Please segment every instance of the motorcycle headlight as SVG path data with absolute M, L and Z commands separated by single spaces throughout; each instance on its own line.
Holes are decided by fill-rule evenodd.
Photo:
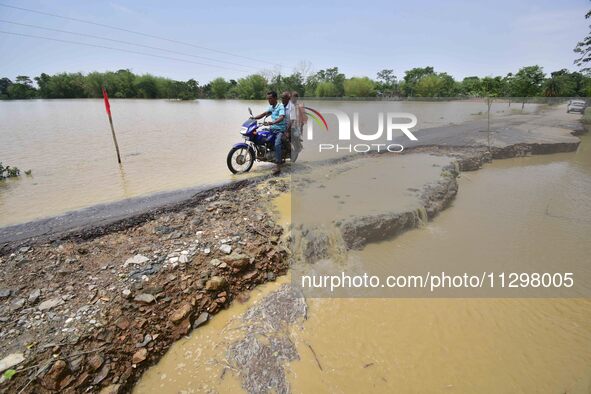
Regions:
M 248 129 L 246 127 L 242 127 L 240 130 L 240 133 L 243 135 L 247 133 Z

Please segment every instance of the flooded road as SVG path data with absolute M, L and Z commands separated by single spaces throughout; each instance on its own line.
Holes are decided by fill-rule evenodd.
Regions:
M 591 299 L 479 299 L 309 298 L 308 317 L 304 324 L 291 326 L 290 333 L 299 353 L 299 360 L 289 363 L 287 371 L 292 392 L 345 393 L 351 392 L 460 393 L 588 393 L 591 389 Z M 389 241 L 371 245 L 349 256 L 384 270 L 401 265 L 438 261 L 502 269 L 521 259 L 530 265 L 558 259 L 572 264 L 587 265 L 591 251 L 591 138 L 585 135 L 577 153 L 520 158 L 496 161 L 479 171 L 461 174 L 459 193 L 453 205 L 428 224 Z M 157 366 L 148 371 L 136 388 L 137 393 L 216 392 L 236 392 L 240 377 L 223 366 L 235 319 L 251 304 L 235 305 L 218 315 L 206 326 L 193 332 L 190 338 L 175 345 Z M 277 201 L 282 223 L 288 223 L 292 201 L 287 195 Z M 254 301 L 277 288 L 275 283 L 255 290 Z
M 190 102 L 178 102 L 162 100 L 112 100 L 111 106 L 123 163 L 121 168 L 117 163 L 109 127 L 102 100 L 85 99 L 81 100 L 37 100 L 0 102 L 0 159 L 5 164 L 32 171 L 32 175 L 0 182 L 0 226 L 23 222 L 97 204 L 158 192 L 205 185 L 233 179 L 226 167 L 226 155 L 232 145 L 241 141 L 239 127 L 248 116 L 247 108 L 251 106 L 254 112 L 262 112 L 268 104 L 260 101 L 218 100 L 198 100 Z M 418 129 L 451 124 L 482 118 L 487 105 L 477 102 L 390 102 L 377 105 L 392 110 L 416 113 L 419 118 Z M 306 105 L 323 110 L 354 108 L 362 113 L 370 110 L 375 118 L 375 103 L 327 101 L 319 102 L 309 100 Z M 512 112 L 505 104 L 499 104 L 492 110 L 499 116 Z M 315 160 L 309 148 L 301 155 L 302 160 Z M 254 173 L 268 171 L 268 165 L 255 164 Z

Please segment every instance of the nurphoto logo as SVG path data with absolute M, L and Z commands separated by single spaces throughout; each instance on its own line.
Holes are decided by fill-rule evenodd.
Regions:
M 413 113 L 391 112 L 386 113 L 382 112 L 378 112 L 378 125 L 376 131 L 361 130 L 360 125 L 360 117 L 358 112 L 353 112 L 353 122 L 346 112 L 337 110 L 325 111 L 325 114 L 330 114 L 336 117 L 338 124 L 338 139 L 339 143 L 320 143 L 318 146 L 319 152 L 328 151 L 344 151 L 361 153 L 368 152 L 372 150 L 379 152 L 385 151 L 399 153 L 404 150 L 404 146 L 398 143 L 390 143 L 399 132 L 406 136 L 410 141 L 417 141 L 416 136 L 409 130 L 416 126 L 418 122 L 417 118 Z M 320 112 L 309 107 L 305 107 L 308 118 L 306 125 L 307 127 L 307 140 L 314 140 L 314 123 L 329 132 L 328 124 L 325 118 Z M 384 129 L 387 143 L 340 143 L 352 140 L 352 133 L 354 139 L 362 141 L 376 141 L 383 140 L 384 136 Z

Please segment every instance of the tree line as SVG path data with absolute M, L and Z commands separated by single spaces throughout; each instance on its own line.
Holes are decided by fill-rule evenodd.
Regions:
M 268 90 L 285 91 L 298 91 L 301 96 L 312 97 L 483 97 L 585 97 L 591 95 L 591 79 L 588 75 L 563 69 L 546 75 L 542 68 L 536 65 L 521 68 L 515 74 L 511 73 L 504 76 L 489 76 L 485 77 L 471 76 L 458 81 L 446 72 L 436 72 L 433 67 L 418 67 L 406 71 L 400 81 L 392 69 L 385 69 L 377 73 L 376 78 L 362 77 L 346 77 L 336 66 L 313 73 L 295 72 L 289 75 L 275 74 L 254 74 L 236 80 L 232 79 L 217 78 L 202 86 L 194 79 L 179 81 L 147 74 L 138 75 L 125 68 L 114 72 L 62 73 L 51 75 L 43 73 L 37 77 L 19 76 L 13 81 L 8 78 L 0 78 L 0 99 L 63 98 L 102 98 L 101 86 L 105 86 L 112 98 L 162 98 L 188 100 L 199 98 L 228 99 L 264 99 Z

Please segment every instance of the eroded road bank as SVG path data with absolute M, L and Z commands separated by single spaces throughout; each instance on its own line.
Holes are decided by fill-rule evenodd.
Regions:
M 192 335 L 198 337 L 201 327 L 211 316 L 224 309 L 233 301 L 247 299 L 248 290 L 259 284 L 272 280 L 288 271 L 289 244 L 280 237 L 284 231 L 272 213 L 271 200 L 289 190 L 288 178 L 247 182 L 200 193 L 177 205 L 145 212 L 99 226 L 87 225 L 83 228 L 7 244 L 1 257 L 0 317 L 2 321 L 1 339 L 3 346 L 2 358 L 9 355 L 23 360 L 13 367 L 18 373 L 0 387 L 5 391 L 44 392 L 60 391 L 67 392 L 98 391 L 117 392 L 130 390 L 147 367 L 157 362 L 176 340 L 198 327 Z M 409 183 L 402 191 L 408 204 L 396 208 L 408 208 L 421 219 L 400 230 L 392 217 L 376 239 L 375 217 L 345 226 L 352 241 L 344 244 L 346 249 L 361 248 L 375 240 L 386 239 L 422 224 L 448 206 L 457 192 L 457 170 L 476 169 L 491 158 L 487 148 L 477 145 L 468 146 L 417 146 L 408 156 L 364 157 L 370 168 L 374 161 L 391 160 L 392 168 L 408 160 L 422 163 L 426 176 L 419 184 Z M 284 368 L 304 354 L 290 334 L 275 341 L 283 350 L 281 358 L 259 368 L 273 367 L 275 388 L 282 391 L 306 383 L 286 374 Z M 504 157 L 577 149 L 579 141 L 575 139 L 567 141 L 524 142 L 497 147 Z M 205 370 L 215 376 L 229 377 L 241 368 L 250 369 L 250 358 L 239 358 L 242 362 Z M 267 352 L 273 349 L 255 337 L 240 349 Z M 254 377 L 247 383 L 248 375 L 242 374 L 239 384 L 248 389 L 263 384 Z M 315 349 L 319 345 L 309 342 L 308 350 L 318 369 L 322 362 Z M 338 175 L 353 161 L 349 160 L 332 165 Z M 285 317 L 288 327 L 303 322 L 299 315 Z M 374 365 L 367 361 L 367 371 Z M 420 215 L 421 207 L 427 215 Z
M 147 372 L 136 387 L 136 393 L 213 392 L 262 392 L 253 388 L 267 387 L 271 392 L 443 392 L 545 392 L 587 393 L 591 385 L 591 302 L 587 299 L 432 299 L 362 298 L 306 298 L 306 315 L 297 319 L 282 319 L 281 342 L 266 342 L 272 349 L 265 356 L 268 363 L 275 366 L 263 377 L 255 369 L 243 370 L 235 366 L 233 346 L 248 337 L 248 317 L 255 311 L 275 302 L 289 279 L 283 279 L 272 285 L 257 288 L 249 302 L 237 305 L 217 316 L 212 325 L 196 331 L 187 339 L 174 345 L 161 362 Z M 518 260 L 530 261 L 533 270 L 546 260 L 567 259 L 585 266 L 590 252 L 591 220 L 588 195 L 591 191 L 591 140 L 586 135 L 578 153 L 527 157 L 497 161 L 476 172 L 462 173 L 458 180 L 459 192 L 450 209 L 442 211 L 436 219 L 389 240 L 369 244 L 360 250 L 349 251 L 341 266 L 365 264 L 386 272 L 401 266 L 423 266 L 446 260 L 474 269 L 510 268 Z M 293 196 L 284 193 L 275 202 L 281 223 L 292 223 Z M 255 359 L 261 355 L 252 350 L 247 356 Z M 286 340 L 290 351 L 285 353 Z

